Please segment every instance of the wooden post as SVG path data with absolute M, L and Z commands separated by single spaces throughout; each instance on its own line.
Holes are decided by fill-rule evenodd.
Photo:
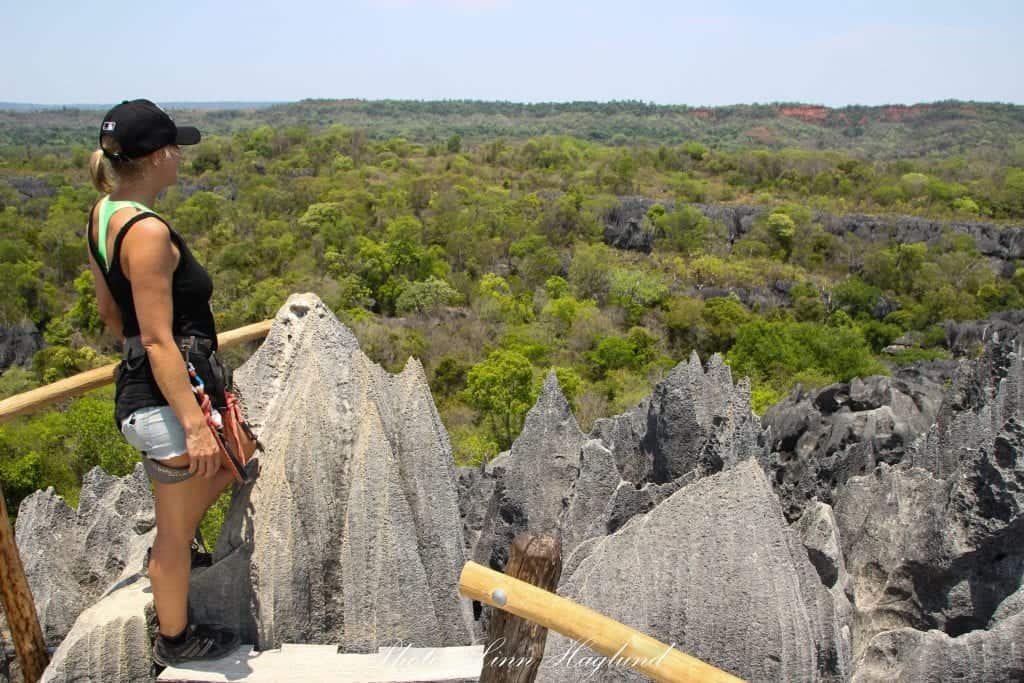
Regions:
M 464 566 L 459 579 L 460 593 L 474 600 L 502 609 L 556 631 L 609 658 L 608 666 L 628 666 L 658 681 L 666 683 L 736 683 L 743 680 L 717 668 L 661 642 L 613 619 L 575 602 L 469 560 Z
M 41 677 L 48 663 L 48 655 L 32 597 L 16 545 L 13 530 L 10 524 L 3 492 L 0 485 L 0 596 L 25 681 L 29 683 L 36 683 Z
M 490 615 L 484 661 L 480 683 L 531 683 L 535 680 L 543 656 L 548 629 L 540 625 L 500 609 L 494 609 Z M 562 569 L 561 542 L 552 536 L 533 536 L 525 533 L 515 536 L 512 544 L 506 574 L 548 591 L 556 590 Z

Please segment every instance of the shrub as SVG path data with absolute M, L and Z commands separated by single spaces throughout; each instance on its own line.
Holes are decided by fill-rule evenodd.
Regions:
M 594 298 L 601 306 L 606 302 L 612 282 L 611 269 L 610 264 L 614 263 L 610 249 L 603 244 L 593 245 L 578 242 L 569 269 L 569 282 L 576 297 L 581 299 Z
M 710 343 L 710 350 L 723 352 L 731 347 L 741 326 L 751 320 L 751 315 L 738 299 L 732 297 L 725 297 L 711 298 L 705 301 L 701 314 L 701 319 Z
M 536 398 L 532 392 L 533 370 L 530 360 L 515 351 L 499 350 L 493 352 L 483 361 L 470 368 L 467 377 L 467 387 L 462 394 L 467 403 L 478 410 L 489 419 L 492 431 L 501 450 L 508 448 L 521 429 L 524 416 Z
M 854 275 L 843 280 L 832 289 L 832 303 L 834 308 L 844 310 L 854 318 L 870 317 L 881 299 L 882 293 L 880 289 L 863 281 L 860 277 Z
M 609 301 L 620 306 L 626 311 L 629 322 L 634 323 L 638 321 L 648 309 L 661 305 L 668 299 L 669 291 L 662 276 L 658 273 L 647 270 L 619 268 L 614 270 L 612 274 Z
M 431 276 L 428 280 L 411 282 L 403 289 L 396 301 L 396 311 L 400 316 L 412 312 L 426 312 L 441 306 L 449 305 L 459 302 L 461 295 L 444 280 Z
M 490 460 L 501 450 L 496 440 L 480 429 L 465 425 L 461 425 L 451 430 L 450 435 L 455 463 L 461 466 L 477 466 Z
M 685 255 L 695 254 L 703 250 L 710 225 L 710 222 L 699 209 L 686 205 L 678 207 L 675 211 L 654 216 L 652 220 L 656 227 L 658 239 L 655 246 L 659 249 L 669 248 Z
M 827 382 L 848 381 L 854 377 L 862 377 L 882 372 L 883 368 L 871 355 L 868 345 L 857 330 L 844 327 L 828 327 L 810 323 L 770 322 L 756 321 L 744 325 L 739 329 L 735 344 L 726 356 L 735 376 L 747 375 L 759 383 L 778 378 L 784 385 L 791 385 L 798 374 L 811 371 Z

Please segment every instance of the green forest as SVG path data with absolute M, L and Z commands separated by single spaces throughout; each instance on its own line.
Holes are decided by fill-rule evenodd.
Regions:
M 204 130 L 204 142 L 185 149 L 179 182 L 154 207 L 181 233 L 213 278 L 217 329 L 226 330 L 271 317 L 291 292 L 313 291 L 353 330 L 366 354 L 394 373 L 413 355 L 422 361 L 459 464 L 480 464 L 512 445 L 548 371 L 554 370 L 584 432 L 596 419 L 629 410 L 680 360 L 721 352 L 737 378 L 751 377 L 756 412 L 762 413 L 798 385 L 816 387 L 891 370 L 902 363 L 945 357 L 943 321 L 981 319 L 996 311 L 1024 308 L 1024 263 L 998 273 L 970 237 L 948 228 L 934 244 L 872 241 L 829 233 L 818 215 L 924 216 L 946 222 L 1024 226 L 1024 107 L 963 103 L 828 110 L 800 105 L 756 105 L 705 110 L 631 103 L 539 105 L 457 102 L 430 103 L 306 101 L 272 108 L 172 113 Z M 89 209 L 98 198 L 86 170 L 101 112 L 67 110 L 0 114 L 0 326 L 33 322 L 46 342 L 26 367 L 12 366 L 0 375 L 0 399 L 118 359 L 118 343 L 101 329 L 83 237 Z M 131 470 L 137 456 L 114 428 L 110 387 L 0 427 L 0 476 L 10 510 L 33 490 L 52 486 L 74 505 L 82 475 L 96 464 L 117 475 Z M 603 232 L 625 196 L 650 199 L 639 226 L 654 236 L 650 254 L 606 245 Z M 731 242 L 725 225 L 706 217 L 697 204 L 762 207 L 746 235 Z M 747 307 L 734 292 L 768 290 L 784 282 L 786 305 Z M 914 343 L 895 355 L 883 350 L 904 335 Z M 227 354 L 238 366 L 254 346 Z M 723 295 L 700 296 L 709 287 Z

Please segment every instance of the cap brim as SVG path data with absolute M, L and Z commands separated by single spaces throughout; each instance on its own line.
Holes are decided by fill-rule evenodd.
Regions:
M 201 134 L 197 128 L 190 126 L 178 126 L 175 144 L 182 145 L 191 145 L 199 143 L 201 138 Z

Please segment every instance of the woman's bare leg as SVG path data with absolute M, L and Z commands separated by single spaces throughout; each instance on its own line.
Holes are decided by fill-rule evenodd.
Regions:
M 150 558 L 149 571 L 160 633 L 169 637 L 179 634 L 187 626 L 187 600 L 191 567 L 191 542 L 201 518 L 233 478 L 229 468 L 223 467 L 210 479 L 197 476 L 172 484 L 154 482 L 157 533 Z M 188 455 L 183 455 L 161 462 L 170 467 L 188 466 Z

